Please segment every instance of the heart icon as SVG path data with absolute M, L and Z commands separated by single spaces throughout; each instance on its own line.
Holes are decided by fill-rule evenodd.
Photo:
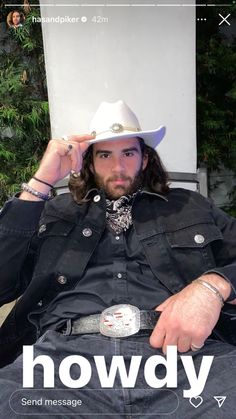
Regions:
M 203 402 L 203 398 L 200 396 L 195 396 L 197 397 L 193 397 L 189 399 L 190 404 L 196 408 L 198 408 Z

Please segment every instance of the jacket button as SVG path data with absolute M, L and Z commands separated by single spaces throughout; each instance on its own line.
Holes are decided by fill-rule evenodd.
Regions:
M 90 228 L 86 228 L 82 230 L 82 232 L 83 236 L 88 237 L 90 237 L 92 234 L 92 230 Z
M 205 239 L 203 235 L 199 234 L 197 234 L 194 236 L 194 240 L 197 244 L 201 244 L 204 243 Z
M 47 228 L 45 224 L 42 224 L 39 229 L 39 233 L 43 233 L 46 229 Z
M 67 278 L 65 276 L 61 275 L 60 274 L 57 278 L 57 282 L 61 284 L 62 285 L 66 284 L 67 280 Z
M 100 195 L 95 195 L 93 199 L 94 202 L 99 202 L 101 198 Z

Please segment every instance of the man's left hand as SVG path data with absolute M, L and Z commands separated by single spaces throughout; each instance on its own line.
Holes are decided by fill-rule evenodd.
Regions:
M 156 348 L 162 348 L 163 352 L 166 353 L 167 345 L 176 345 L 179 352 L 185 352 L 191 349 L 194 350 L 203 346 L 205 341 L 212 332 L 218 320 L 222 306 L 219 298 L 210 290 L 196 282 L 192 282 L 177 294 L 170 297 L 154 309 L 162 312 L 150 338 L 150 345 Z M 216 274 L 207 274 L 200 277 L 203 280 L 207 281 L 217 288 L 225 300 L 230 292 L 230 286 L 228 282 L 220 276 Z

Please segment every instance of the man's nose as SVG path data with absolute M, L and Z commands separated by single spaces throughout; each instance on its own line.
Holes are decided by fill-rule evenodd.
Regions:
M 124 169 L 124 162 L 122 158 L 123 157 L 115 157 L 113 161 L 112 170 L 114 172 L 122 172 Z

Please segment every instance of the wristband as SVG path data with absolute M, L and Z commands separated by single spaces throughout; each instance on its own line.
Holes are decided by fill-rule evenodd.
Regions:
M 53 185 L 50 184 L 45 181 L 44 181 L 40 179 L 35 176 L 32 176 L 32 179 L 34 179 L 39 182 L 48 186 L 52 189 L 53 189 Z
M 223 308 L 225 302 L 224 299 L 222 295 L 217 288 L 208 282 L 199 278 L 194 281 L 196 283 L 198 283 L 208 289 L 215 294 L 220 301 Z
M 26 183 L 22 183 L 21 188 L 21 190 L 29 193 L 34 196 L 35 196 L 45 201 L 47 201 L 51 199 L 51 196 L 49 195 L 44 194 L 34 189 Z

